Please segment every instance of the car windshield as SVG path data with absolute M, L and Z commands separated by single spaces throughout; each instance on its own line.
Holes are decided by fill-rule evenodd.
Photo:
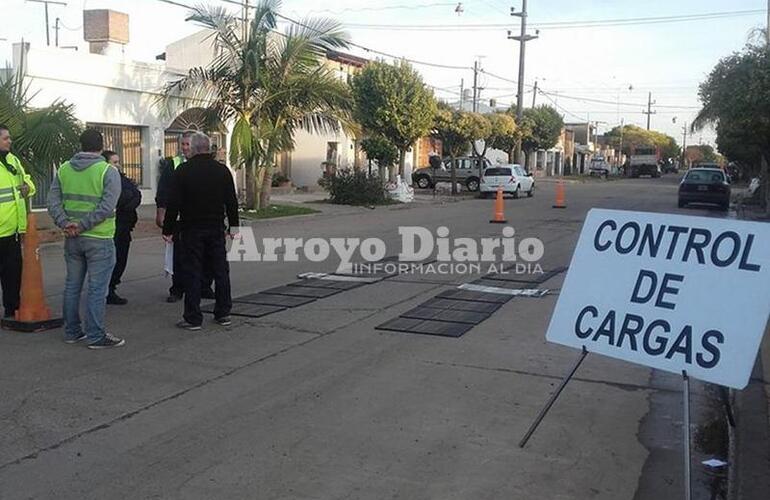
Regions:
M 512 172 L 511 168 L 502 168 L 495 167 L 491 168 L 487 168 L 484 172 L 484 176 L 511 176 Z
M 691 170 L 685 178 L 685 183 L 700 184 L 716 184 L 724 182 L 725 178 L 723 172 L 710 170 Z

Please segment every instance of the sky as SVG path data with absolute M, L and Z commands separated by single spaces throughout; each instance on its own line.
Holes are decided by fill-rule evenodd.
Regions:
M 718 18 L 619 26 L 566 27 L 543 24 L 630 19 L 759 10 L 768 8 L 765 0 L 528 0 L 528 24 L 539 29 L 539 38 L 526 44 L 525 105 L 532 105 L 534 80 L 547 95 L 537 94 L 536 103 L 554 105 L 568 122 L 597 121 L 600 133 L 622 122 L 646 127 L 645 109 L 650 91 L 656 104 L 651 120 L 652 128 L 674 136 L 681 144 L 684 124 L 691 122 L 698 110 L 697 88 L 720 59 L 744 47 L 755 29 L 764 29 L 767 17 L 762 11 Z M 519 53 L 518 43 L 507 39 L 507 29 L 519 33 L 520 19 L 509 15 L 510 7 L 521 8 L 521 0 L 468 0 L 461 2 L 442 0 L 331 0 L 319 1 L 285 0 L 280 11 L 290 18 L 331 17 L 345 24 L 354 44 L 412 60 L 459 67 L 444 69 L 415 63 L 426 83 L 434 87 L 437 97 L 453 101 L 459 99 L 461 79 L 466 89 L 472 86 L 474 61 L 478 59 L 484 72 L 478 76 L 483 101 L 494 97 L 500 105 L 515 103 Z M 130 40 L 126 53 L 133 59 L 151 61 L 165 50 L 165 45 L 200 29 L 185 19 L 189 10 L 157 0 L 64 0 L 67 6 L 49 5 L 52 40 L 55 17 L 60 17 L 60 45 L 75 45 L 86 51 L 88 46 L 82 39 L 82 9 L 109 8 L 130 14 Z M 46 44 L 44 5 L 23 0 L 0 0 L 0 12 L 4 21 L 0 35 L 0 61 L 10 59 L 10 45 L 23 39 L 40 46 Z M 239 7 L 222 0 L 172 0 L 183 5 L 218 4 L 239 13 Z M 714 144 L 714 135 L 710 130 L 688 136 L 688 143 Z M 391 59 L 353 47 L 349 52 L 369 58 Z M 408 25 L 440 26 L 442 30 L 406 29 Z M 457 3 L 462 4 L 462 13 L 456 13 Z

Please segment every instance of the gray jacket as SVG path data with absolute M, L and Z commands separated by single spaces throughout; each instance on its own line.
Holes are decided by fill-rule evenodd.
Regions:
M 79 225 L 81 233 L 89 230 L 115 214 L 115 209 L 121 193 L 121 180 L 119 172 L 114 167 L 110 167 L 104 177 L 104 188 L 102 197 L 96 208 L 82 219 Z M 62 193 L 58 175 L 54 175 L 52 184 L 48 194 L 48 212 L 57 226 L 63 229 L 69 222 L 63 206 Z M 105 161 L 99 153 L 78 152 L 69 162 L 75 171 L 83 171 L 100 161 Z

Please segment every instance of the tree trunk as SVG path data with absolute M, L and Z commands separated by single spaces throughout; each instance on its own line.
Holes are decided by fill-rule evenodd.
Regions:
M 764 195 L 763 198 L 765 206 L 765 216 L 770 217 L 770 169 L 768 165 L 768 159 L 766 154 L 762 154 L 761 169 L 761 177 L 762 183 L 760 187 L 761 193 Z
M 380 180 L 381 185 L 387 184 L 386 183 L 386 175 L 388 172 L 390 168 L 382 165 L 381 166 L 378 162 L 378 176 Z
M 451 158 L 451 194 L 456 196 L 457 192 L 456 171 L 456 163 L 454 155 L 452 155 Z
M 406 155 L 406 149 L 400 149 L 399 152 L 399 157 L 398 174 L 402 177 L 400 178 L 404 179 L 404 174 Z M 392 178 L 391 181 L 395 181 L 395 178 Z
M 261 193 L 259 201 L 259 208 L 263 209 L 268 207 L 270 203 L 271 192 L 272 188 L 272 184 L 273 172 L 274 168 L 272 160 L 267 166 L 263 167 L 263 177 L 261 185 Z
M 245 165 L 246 194 L 245 205 L 245 209 L 255 209 L 257 206 L 256 193 L 257 191 L 256 166 L 253 162 Z

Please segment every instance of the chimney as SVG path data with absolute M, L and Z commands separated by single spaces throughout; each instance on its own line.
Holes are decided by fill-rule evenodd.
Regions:
M 129 42 L 129 16 L 125 13 L 104 9 L 83 10 L 84 39 L 89 42 L 89 52 L 94 54 L 109 55 L 123 55 L 124 46 Z

